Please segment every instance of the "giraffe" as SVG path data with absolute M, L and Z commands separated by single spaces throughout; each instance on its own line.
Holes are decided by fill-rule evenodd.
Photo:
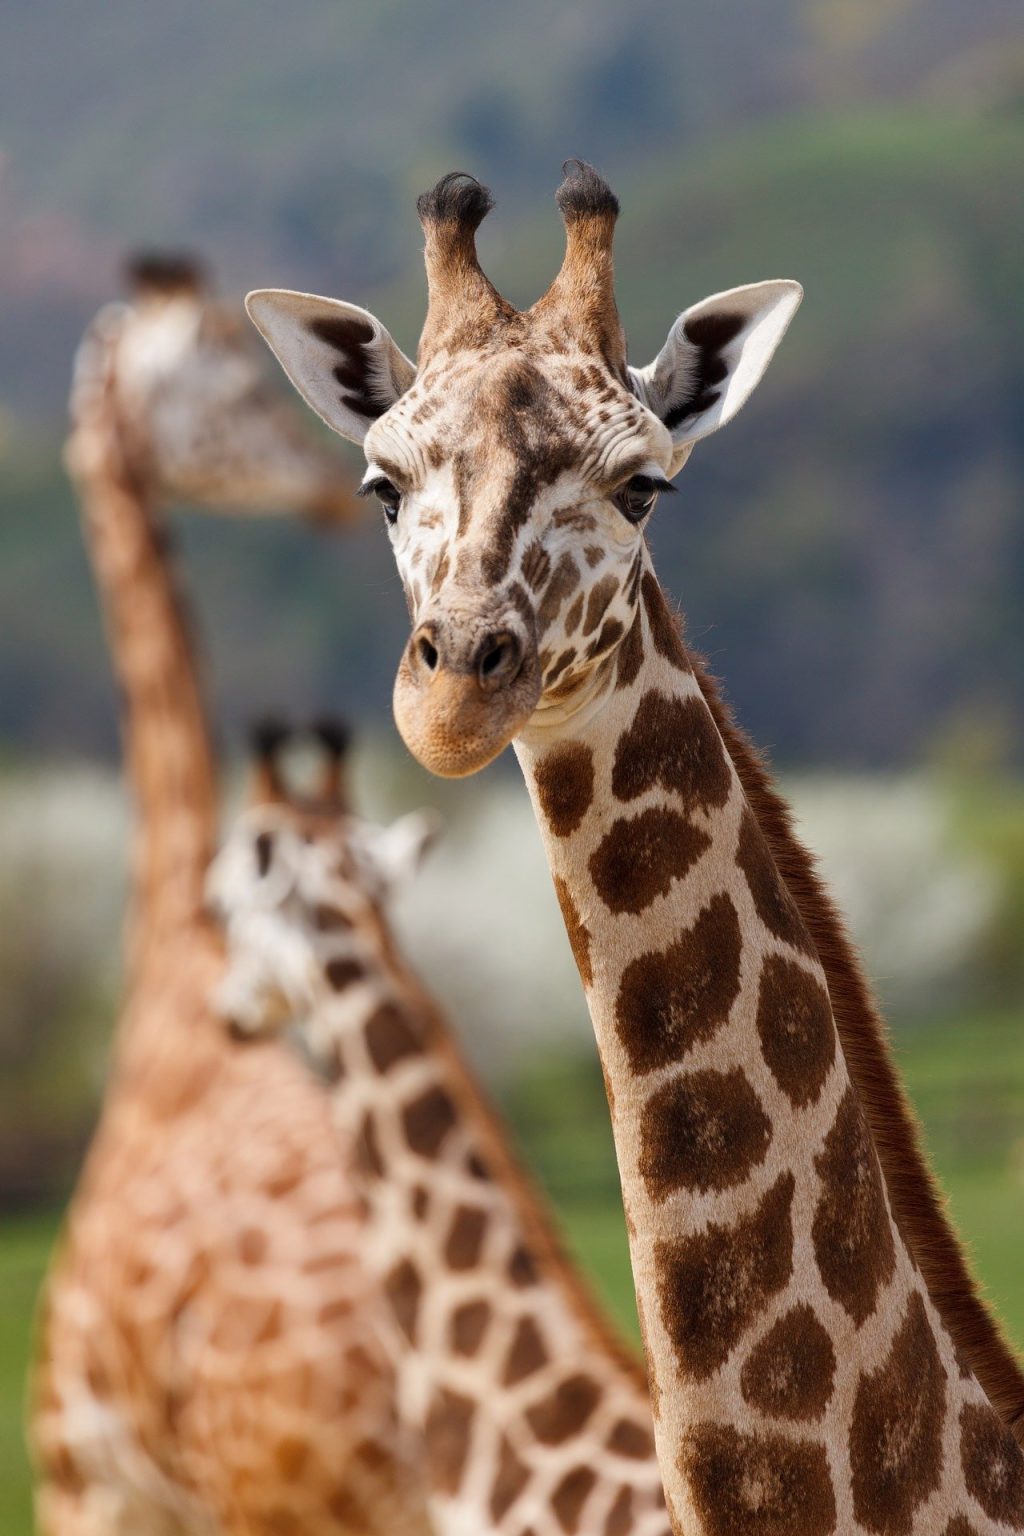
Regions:
M 362 489 L 380 499 L 413 619 L 394 687 L 395 720 L 414 756 L 443 776 L 471 774 L 513 743 L 533 801 L 604 1067 L 653 1401 L 657 1449 L 675 1529 L 700 1533 L 869 1531 L 894 1536 L 1024 1529 L 1024 1378 L 976 1289 L 928 1169 L 866 979 L 762 762 L 733 723 L 701 661 L 687 646 L 655 574 L 643 529 L 696 443 L 729 422 L 760 380 L 803 295 L 797 283 L 773 280 L 713 295 L 681 313 L 651 364 L 630 368 L 614 297 L 612 243 L 619 202 L 593 169 L 571 162 L 556 198 L 567 229 L 564 263 L 544 297 L 520 313 L 495 291 L 478 264 L 474 235 L 492 200 L 474 179 L 453 172 L 420 200 L 430 301 L 415 366 L 376 319 L 352 304 L 271 289 L 249 295 L 248 311 L 305 399 L 342 435 L 362 444 L 368 465 Z
M 432 1528 L 456 1536 L 490 1532 L 497 1536 L 670 1536 L 646 1384 L 635 1359 L 621 1348 L 556 1241 L 546 1212 L 507 1147 L 497 1119 L 462 1060 L 445 1021 L 400 957 L 387 919 L 388 897 L 397 875 L 410 872 L 432 832 L 416 813 L 380 830 L 346 813 L 344 799 L 310 805 L 284 793 L 280 777 L 262 773 L 263 792 L 238 821 L 210 869 L 209 901 L 225 923 L 228 963 L 218 1002 L 234 1035 L 259 1037 L 301 1019 L 311 1057 L 329 1088 L 333 1117 L 368 1213 L 364 1255 L 389 1303 L 389 1340 L 401 1420 L 418 1442 Z
M 268 503 L 352 516 L 331 461 L 269 397 L 237 328 L 209 306 L 183 261 L 145 261 L 130 305 L 103 311 L 89 329 L 76 363 L 68 460 L 77 488 L 124 701 L 125 748 L 137 814 L 125 993 L 102 1116 L 45 1287 L 30 1405 L 30 1436 L 37 1474 L 37 1526 L 42 1536 L 278 1536 L 298 1530 L 317 1536 L 426 1536 L 422 1503 L 393 1414 L 394 1389 L 374 1321 L 381 1308 L 359 1258 L 363 1214 L 339 1160 L 323 1097 L 290 1055 L 272 1044 L 250 1053 L 231 1048 L 212 1006 L 224 959 L 218 929 L 203 909 L 203 883 L 217 832 L 216 775 L 192 650 L 159 509 L 170 494 L 253 505 L 263 489 Z

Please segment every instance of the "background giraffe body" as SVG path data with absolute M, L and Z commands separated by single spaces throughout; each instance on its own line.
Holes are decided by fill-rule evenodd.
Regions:
M 430 302 L 413 383 L 386 393 L 379 359 L 393 344 L 378 322 L 347 305 L 270 291 L 250 296 L 249 310 L 305 396 L 339 432 L 364 443 L 368 487 L 381 497 L 415 626 L 395 683 L 395 715 L 406 742 L 425 765 L 450 776 L 476 771 L 514 739 L 532 793 L 604 1063 L 652 1388 L 658 1452 L 676 1528 L 691 1533 L 869 1531 L 888 1536 L 1024 1530 L 1024 1459 L 1010 1426 L 1024 1434 L 1024 1377 L 976 1294 L 932 1186 L 849 945 L 760 769 L 682 647 L 642 538 L 647 513 L 697 441 L 732 418 L 760 379 L 800 300 L 797 285 L 775 281 L 716 295 L 681 314 L 649 367 L 629 368 L 612 285 L 611 237 L 619 205 L 595 172 L 575 165 L 557 196 L 568 229 L 565 263 L 547 295 L 521 315 L 495 292 L 477 265 L 472 235 L 490 202 L 467 178 L 447 178 L 422 201 Z M 338 398 L 328 357 L 356 350 L 341 318 L 360 329 L 366 384 Z
M 268 806 L 244 816 L 211 871 L 211 899 L 226 918 L 230 963 L 221 997 L 236 1027 L 257 1033 L 289 1016 L 305 1018 L 307 1040 L 329 1087 L 336 1124 L 356 1140 L 355 1170 L 368 1210 L 366 1249 L 392 1308 L 391 1346 L 402 1420 L 421 1435 L 430 1514 L 439 1532 L 558 1536 L 576 1532 L 607 1536 L 666 1536 L 669 1530 L 645 1384 L 633 1361 L 617 1346 L 553 1240 L 547 1220 L 505 1148 L 500 1132 L 436 1011 L 397 960 L 369 872 L 379 863 L 382 835 L 348 818 L 310 838 L 285 807 Z
M 203 883 L 217 828 L 215 776 L 193 656 L 153 499 L 172 490 L 218 500 L 232 493 L 230 460 L 242 461 L 250 432 L 260 433 L 264 460 L 236 484 L 243 503 L 262 492 L 317 511 L 339 503 L 336 466 L 298 431 L 253 383 L 251 358 L 218 324 L 212 332 L 203 299 L 179 269 L 166 299 L 149 284 L 136 306 L 105 310 L 89 331 L 77 362 L 68 459 L 79 493 L 125 703 L 126 753 L 138 811 L 126 994 L 103 1113 L 47 1283 L 29 1426 L 38 1473 L 37 1519 L 44 1536 L 324 1533 L 426 1533 L 422 1507 L 394 1417 L 393 1382 L 374 1330 L 380 1305 L 358 1255 L 364 1222 L 340 1160 L 322 1096 L 296 1061 L 274 1044 L 243 1052 L 229 1043 L 211 1002 L 224 966 L 220 936 L 203 911 Z M 189 421 L 178 374 L 206 376 L 201 426 Z M 175 344 L 149 349 L 162 325 Z M 125 355 L 134 357 L 131 382 L 118 369 Z M 148 393 L 135 388 L 146 358 Z M 281 450 L 278 475 L 269 474 L 275 446 Z

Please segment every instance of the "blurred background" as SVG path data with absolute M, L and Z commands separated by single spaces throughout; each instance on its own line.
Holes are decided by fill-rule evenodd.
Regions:
M 617 289 L 635 363 L 649 359 L 679 309 L 712 291 L 769 276 L 799 277 L 807 300 L 755 401 L 728 432 L 699 448 L 652 531 L 659 570 L 751 734 L 769 750 L 851 922 L 890 1013 L 900 1058 L 959 1225 L 1011 1333 L 1024 1343 L 1024 380 L 1021 250 L 1024 237 L 1024 28 L 1012 0 L 774 0 L 771 6 L 612 0 L 490 8 L 455 0 L 320 0 L 58 6 L 50 0 L 7 0 L 0 13 L 0 1279 L 0 1530 L 28 1531 L 19 1402 L 33 1294 L 96 1111 L 117 991 L 127 809 L 119 776 L 115 698 L 92 584 L 59 455 L 71 355 L 87 319 L 117 291 L 121 257 L 137 245 L 194 248 L 230 296 L 267 283 L 336 294 L 374 308 L 411 353 L 424 301 L 415 195 L 455 165 L 491 184 L 499 204 L 480 234 L 484 267 L 512 300 L 527 305 L 554 275 L 563 237 L 551 195 L 568 154 L 596 162 L 621 196 Z M 469 785 L 443 786 L 414 767 L 390 726 L 388 694 L 407 619 L 387 544 L 371 513 L 364 531 L 337 537 L 282 523 L 177 519 L 185 574 L 201 624 L 216 724 L 229 759 L 255 711 L 343 708 L 362 725 L 362 807 L 383 818 L 420 803 L 440 806 L 449 832 L 400 914 L 409 944 L 511 1116 L 522 1145 L 557 1201 L 574 1244 L 626 1326 L 635 1327 L 614 1165 L 589 1028 L 524 792 L 510 760 Z

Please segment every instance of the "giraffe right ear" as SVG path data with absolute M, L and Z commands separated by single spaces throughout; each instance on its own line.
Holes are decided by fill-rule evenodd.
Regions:
M 366 310 L 341 301 L 285 290 L 268 289 L 251 292 L 246 299 L 247 312 L 301 395 L 332 429 L 350 441 L 361 443 L 373 422 L 387 411 L 412 383 L 417 370 L 377 319 Z

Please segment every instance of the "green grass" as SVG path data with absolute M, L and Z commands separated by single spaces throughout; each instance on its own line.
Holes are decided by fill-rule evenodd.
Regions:
M 27 1536 L 32 1527 L 30 1489 L 22 1429 L 25 1378 L 35 1301 L 47 1258 L 57 1230 L 60 1217 L 50 1214 L 0 1220 L 0 1447 L 0 1530 L 7 1536 Z
M 976 1269 L 1016 1346 L 1024 1346 L 1024 1118 L 1024 1015 L 1006 1013 L 959 1019 L 900 1037 L 899 1062 L 926 1127 L 929 1147 L 960 1231 L 974 1256 Z M 612 1146 L 600 1077 L 592 1065 L 567 1060 L 553 1062 L 508 1092 L 505 1103 L 525 1153 L 547 1187 L 563 1219 L 568 1246 L 591 1273 L 614 1318 L 636 1339 L 636 1317 Z M 59 1219 L 54 1214 L 9 1219 L 0 1224 L 0 1500 L 0 1531 L 6 1536 L 28 1536 L 31 1529 L 29 1484 L 20 1424 L 34 1300 Z

